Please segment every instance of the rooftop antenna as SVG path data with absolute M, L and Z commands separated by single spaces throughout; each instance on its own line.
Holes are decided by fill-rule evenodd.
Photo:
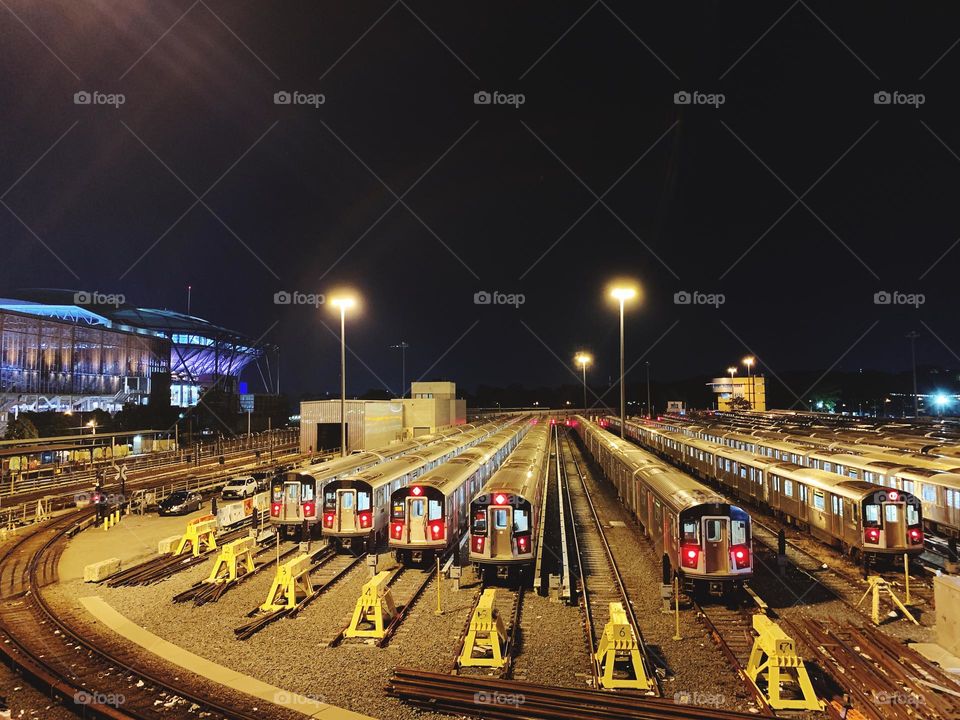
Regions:
M 191 305 L 192 285 L 188 285 L 187 290 L 188 290 L 187 297 L 187 315 L 191 315 Z
M 405 371 L 405 350 L 410 347 L 409 344 L 402 340 L 399 344 L 388 346 L 392 349 L 401 349 L 402 367 L 402 376 L 401 399 L 405 397 L 406 392 Z

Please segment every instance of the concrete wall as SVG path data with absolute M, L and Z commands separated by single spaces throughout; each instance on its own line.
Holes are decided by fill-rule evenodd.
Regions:
M 368 401 L 348 400 L 345 404 L 348 433 L 347 442 L 348 452 L 358 449 L 373 449 L 385 446 L 403 437 L 403 404 L 399 401 Z M 301 402 L 301 452 L 316 451 L 317 431 L 317 424 L 340 423 L 340 400 L 335 400 Z

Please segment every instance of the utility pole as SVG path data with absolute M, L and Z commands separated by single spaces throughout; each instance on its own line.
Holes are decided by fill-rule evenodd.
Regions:
M 403 340 L 399 344 L 388 346 L 392 349 L 400 349 L 401 351 L 402 372 L 401 395 L 401 399 L 405 397 L 406 392 L 405 371 L 405 350 L 411 346 Z
M 920 337 L 920 333 L 912 329 L 906 336 L 910 340 L 911 348 L 913 387 L 914 411 L 914 416 L 915 418 L 919 417 L 917 379 L 917 371 L 915 347 L 915 340 Z
M 652 418 L 651 394 L 650 389 L 650 362 L 646 360 L 646 366 L 647 374 L 646 372 L 647 390 L 647 415 L 648 419 Z

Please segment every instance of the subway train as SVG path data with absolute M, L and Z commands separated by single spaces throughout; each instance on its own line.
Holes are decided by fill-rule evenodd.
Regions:
M 706 427 L 676 419 L 653 422 L 658 429 L 701 439 L 719 445 L 836 474 L 913 494 L 920 500 L 923 524 L 928 530 L 954 536 L 960 535 L 960 461 L 947 456 L 931 456 L 865 445 L 847 445 L 840 443 L 804 443 L 804 436 L 782 436 L 772 439 L 768 433 L 749 435 L 713 425 Z
M 653 454 L 615 436 L 596 423 L 579 417 L 576 428 L 582 443 L 606 477 L 615 487 L 622 502 L 653 543 L 658 556 L 669 556 L 671 568 L 686 591 L 722 595 L 742 586 L 753 574 L 752 528 L 749 514 L 694 478 L 674 468 Z
M 822 541 L 854 557 L 916 555 L 923 551 L 922 507 L 919 499 L 907 490 L 883 487 L 866 481 L 798 464 L 790 460 L 757 454 L 677 433 L 661 430 L 641 422 L 626 421 L 626 436 L 670 460 L 676 465 L 732 493 L 735 497 L 749 499 Z M 619 418 L 609 418 L 609 427 L 619 430 Z
M 422 564 L 442 555 L 459 544 L 467 529 L 469 502 L 486 481 L 500 466 L 526 434 L 535 421 L 528 418 L 519 418 L 517 423 L 506 426 L 434 470 L 423 475 L 416 482 L 393 491 L 391 498 L 391 507 L 389 548 L 394 551 L 398 561 L 407 564 Z
M 504 422 L 485 424 L 458 435 L 434 442 L 421 449 L 410 451 L 399 457 L 385 461 L 365 470 L 327 481 L 322 488 L 322 535 L 341 548 L 374 550 L 387 540 L 392 493 L 440 466 L 503 427 Z
M 469 560 L 475 567 L 485 583 L 499 578 L 526 584 L 533 583 L 540 530 L 540 523 L 550 456 L 552 422 L 538 420 L 531 428 L 513 452 L 472 498 L 470 504 Z
M 318 535 L 321 525 L 321 516 L 318 500 L 323 487 L 326 483 L 370 468 L 381 463 L 424 448 L 436 442 L 455 437 L 477 429 L 478 425 L 466 424 L 448 428 L 433 434 L 422 436 L 369 451 L 357 451 L 347 456 L 288 470 L 275 476 L 271 482 L 270 523 L 285 536 L 306 538 Z

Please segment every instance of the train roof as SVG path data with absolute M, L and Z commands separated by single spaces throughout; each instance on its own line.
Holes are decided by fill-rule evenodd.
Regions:
M 486 482 L 472 500 L 478 497 L 500 491 L 525 498 L 530 498 L 540 481 L 539 470 L 544 460 L 544 456 L 549 453 L 550 425 L 546 424 L 538 425 L 532 428 L 499 468 Z

